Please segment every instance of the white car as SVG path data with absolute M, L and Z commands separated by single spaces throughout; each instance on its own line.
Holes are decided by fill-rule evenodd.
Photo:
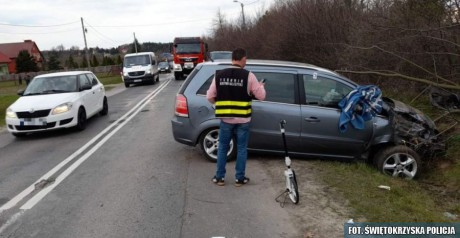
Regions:
M 74 127 L 78 130 L 85 130 L 87 119 L 96 114 L 107 115 L 108 111 L 108 105 L 104 87 L 93 73 L 89 71 L 72 71 L 40 75 L 34 78 L 23 92 L 19 91 L 20 98 L 7 108 L 6 115 L 6 123 L 8 131 L 15 136 L 21 136 L 31 132 L 35 132 Z

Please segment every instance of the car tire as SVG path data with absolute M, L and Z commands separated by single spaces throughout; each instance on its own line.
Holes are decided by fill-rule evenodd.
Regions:
M 156 82 L 159 82 L 160 78 L 160 74 L 158 74 L 156 80 Z
M 79 131 L 84 131 L 82 130 L 86 129 L 86 124 L 87 120 L 86 116 L 86 112 L 84 108 L 80 108 L 78 112 L 77 119 L 77 125 L 75 127 L 76 130 Z
M 199 140 L 200 147 L 204 154 L 207 160 L 211 161 L 212 162 L 217 162 L 218 141 L 219 129 L 220 128 L 211 128 L 213 129 L 209 129 L 202 133 Z M 227 161 L 232 160 L 234 160 L 236 156 L 236 147 L 234 141 L 236 140 L 232 139 L 230 143 L 230 146 L 229 151 L 227 154 Z
M 108 98 L 104 97 L 103 102 L 103 107 L 101 111 L 98 113 L 102 116 L 104 116 L 108 114 L 108 104 L 107 99 Z
M 378 151 L 374 158 L 374 161 L 377 166 L 378 170 L 384 174 L 395 177 L 401 177 L 407 179 L 412 179 L 416 177 L 420 174 L 421 168 L 421 160 L 419 155 L 415 151 L 408 147 L 403 145 L 399 145 L 395 146 L 385 147 Z
M 128 83 L 124 83 L 125 87 L 128 88 L 129 88 L 130 84 Z

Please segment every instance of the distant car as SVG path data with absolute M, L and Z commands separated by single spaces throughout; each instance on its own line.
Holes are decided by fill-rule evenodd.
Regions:
M 230 51 L 212 51 L 209 53 L 209 57 L 211 61 L 218 60 L 231 60 L 232 58 L 232 52 Z
M 18 94 L 22 96 L 6 109 L 6 123 L 8 131 L 15 136 L 22 136 L 28 133 L 52 130 L 62 128 L 74 127 L 79 130 L 85 130 L 87 119 L 99 113 L 101 115 L 107 115 L 108 111 L 108 104 L 104 86 L 92 72 L 86 71 L 72 71 L 39 75 L 33 79 L 24 91 L 19 91 Z
M 420 173 L 421 161 L 436 152 L 443 152 L 445 148 L 433 122 L 421 112 L 401 102 L 384 97 L 382 113 L 365 122 L 362 129 L 357 129 L 351 126 L 344 132 L 339 131 L 339 119 L 342 111 L 338 105 L 341 100 L 360 85 L 332 71 L 312 65 L 292 62 L 276 61 L 248 60 L 245 68 L 254 73 L 259 80 L 266 79 L 265 86 L 267 95 L 264 101 L 252 100 L 252 115 L 248 150 L 283 155 L 284 149 L 280 133 L 279 124 L 280 120 L 286 120 L 286 137 L 290 155 L 347 160 L 368 160 L 374 162 L 380 171 L 391 176 L 411 179 Z M 215 118 L 214 109 L 205 96 L 216 71 L 229 67 L 231 62 L 217 61 L 199 64 L 182 85 L 176 97 L 175 115 L 171 121 L 174 139 L 181 143 L 192 146 L 199 144 L 206 158 L 215 162 L 217 158 L 218 138 L 220 120 Z M 229 159 L 234 158 L 236 153 L 235 143 L 231 142 L 229 150 Z
M 159 63 L 158 66 L 158 71 L 161 73 L 170 73 L 171 71 L 171 69 L 169 63 L 167 61 L 163 61 Z

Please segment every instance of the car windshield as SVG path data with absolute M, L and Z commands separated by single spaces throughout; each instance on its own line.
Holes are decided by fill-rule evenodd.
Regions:
M 60 93 L 77 92 L 77 75 L 68 75 L 66 76 L 44 77 L 34 78 L 27 87 L 23 95 L 25 96 L 30 95 L 51 94 Z
M 150 60 L 148 55 L 137 55 L 135 56 L 129 56 L 124 58 L 124 65 L 125 67 L 129 67 L 137 65 L 146 65 L 150 64 Z
M 211 52 L 210 55 L 211 53 L 211 57 L 213 60 L 222 59 L 232 59 L 232 52 Z
M 160 67 L 164 67 L 169 66 L 168 62 L 160 62 L 159 65 Z
M 175 48 L 176 53 L 179 54 L 195 53 L 199 53 L 201 52 L 201 48 L 199 43 L 195 43 L 197 44 L 177 44 Z

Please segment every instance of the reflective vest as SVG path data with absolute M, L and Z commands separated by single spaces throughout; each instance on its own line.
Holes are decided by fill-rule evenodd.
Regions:
M 218 71 L 217 71 L 215 75 L 217 95 L 216 100 L 216 105 L 215 116 L 218 118 L 233 118 L 238 117 L 247 118 L 251 116 L 251 105 L 252 97 L 248 93 L 248 81 L 249 71 L 239 68 L 230 68 Z

